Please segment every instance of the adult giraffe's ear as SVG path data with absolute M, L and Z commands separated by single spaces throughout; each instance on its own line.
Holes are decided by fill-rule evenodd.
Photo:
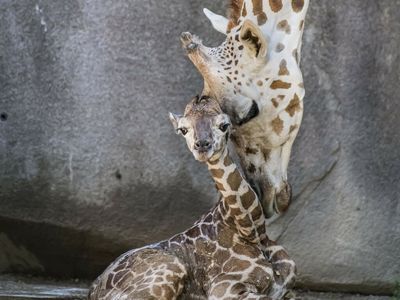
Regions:
M 169 113 L 169 118 L 173 126 L 176 133 L 178 134 L 178 125 L 179 119 L 183 116 L 181 115 L 177 115 L 170 112 Z
M 239 34 L 240 41 L 242 42 L 246 49 L 250 54 L 252 56 L 259 58 L 265 57 L 267 53 L 267 41 L 259 27 L 249 20 L 245 20 Z
M 227 33 L 228 23 L 228 19 L 220 15 L 216 14 L 212 12 L 206 8 L 204 8 L 203 11 L 206 16 L 210 21 L 215 29 L 219 32 L 226 35 Z

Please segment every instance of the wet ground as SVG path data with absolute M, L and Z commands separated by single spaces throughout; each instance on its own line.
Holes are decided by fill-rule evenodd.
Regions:
M 86 299 L 87 291 L 90 282 L 86 281 L 76 280 L 58 281 L 50 279 L 29 277 L 23 277 L 7 275 L 0 275 L 0 300 L 9 299 L 9 300 L 20 299 L 72 299 Z M 335 299 L 348 300 L 390 300 L 392 297 L 382 296 L 374 296 L 333 293 L 322 293 L 298 291 L 297 294 L 299 300 L 331 300 Z

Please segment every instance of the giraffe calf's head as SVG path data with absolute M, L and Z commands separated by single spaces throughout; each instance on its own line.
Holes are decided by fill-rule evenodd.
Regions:
M 230 126 L 231 125 L 229 117 L 224 113 L 222 111 L 217 101 L 211 97 L 205 96 L 197 96 L 186 106 L 184 115 L 177 115 L 170 113 L 170 119 L 177 133 L 183 136 L 186 140 L 189 149 L 193 154 L 196 160 L 204 162 L 217 159 L 223 152 L 227 144 L 229 138 Z

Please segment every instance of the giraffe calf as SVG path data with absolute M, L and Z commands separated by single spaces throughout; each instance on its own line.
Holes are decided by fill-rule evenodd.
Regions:
M 207 96 L 194 98 L 186 107 L 184 116 L 170 114 L 170 118 L 177 132 L 185 137 L 188 147 L 197 160 L 206 163 L 220 194 L 220 198 L 216 205 L 189 229 L 164 241 L 125 253 L 108 267 L 93 284 L 89 294 L 89 299 L 212 299 L 260 299 L 269 300 L 284 299 L 286 291 L 293 286 L 295 277 L 295 266 L 283 247 L 276 245 L 267 238 L 264 212 L 257 195 L 244 178 L 230 156 L 227 147 L 231 125 L 229 117 L 223 113 L 217 101 Z

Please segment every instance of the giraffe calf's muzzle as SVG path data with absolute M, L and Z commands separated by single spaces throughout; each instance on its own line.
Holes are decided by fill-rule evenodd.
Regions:
M 199 152 L 208 152 L 211 148 L 212 145 L 210 141 L 206 140 L 199 140 L 195 142 L 194 148 Z

